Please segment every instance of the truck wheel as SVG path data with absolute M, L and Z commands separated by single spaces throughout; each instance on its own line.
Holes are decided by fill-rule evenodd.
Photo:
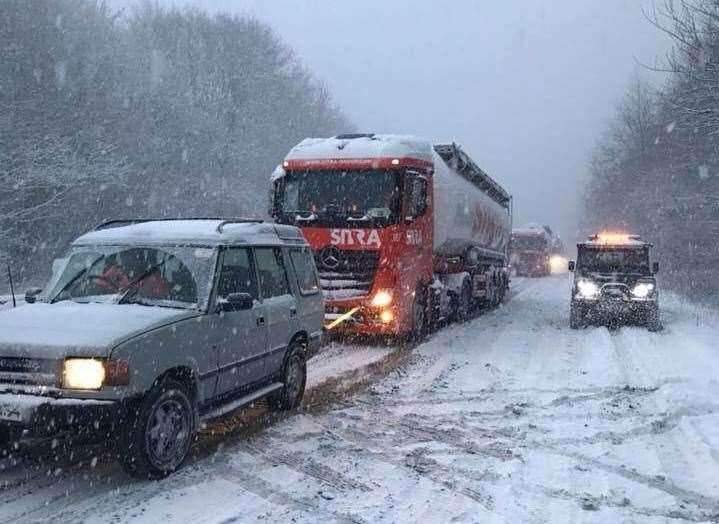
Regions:
M 658 305 L 654 305 L 647 313 L 646 326 L 650 332 L 656 332 L 662 329 L 661 323 L 659 318 L 659 314 Z
M 153 387 L 143 399 L 131 419 L 129 426 L 121 436 L 118 449 L 119 458 L 125 471 L 133 477 L 145 479 L 159 479 L 165 477 L 179 468 L 187 458 L 196 430 L 196 407 L 189 388 L 186 384 L 172 379 L 165 379 Z
M 580 308 L 573 304 L 570 307 L 570 329 L 578 329 L 584 326 L 584 316 Z
M 300 405 L 304 395 L 307 375 L 306 368 L 306 363 L 302 349 L 299 344 L 296 343 L 291 346 L 290 353 L 283 370 L 283 388 L 276 392 L 269 395 L 267 399 L 269 408 L 273 411 L 286 411 L 294 409 Z
M 464 322 L 468 320 L 470 316 L 472 307 L 472 302 L 471 289 L 469 284 L 466 280 L 462 286 L 459 296 L 457 298 L 454 314 L 454 320 L 458 322 Z
M 422 291 L 416 291 L 412 306 L 412 325 L 410 335 L 411 340 L 415 342 L 420 341 L 424 338 L 426 331 L 427 308 L 426 304 L 425 295 Z

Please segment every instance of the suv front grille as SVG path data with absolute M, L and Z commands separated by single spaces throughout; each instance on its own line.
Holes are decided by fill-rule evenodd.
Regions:
M 0 385 L 4 386 L 13 385 L 28 385 L 51 386 L 56 385 L 58 374 L 58 361 L 51 359 L 36 359 L 19 357 L 0 357 Z
M 379 262 L 379 251 L 356 251 L 340 250 L 333 246 L 329 246 L 315 253 L 315 259 L 319 274 L 321 287 L 327 299 L 353 298 L 367 296 L 371 289 Z

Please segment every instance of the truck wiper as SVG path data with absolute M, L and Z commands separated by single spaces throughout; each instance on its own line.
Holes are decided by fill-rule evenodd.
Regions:
M 307 216 L 303 216 L 298 213 L 295 217 L 295 221 L 300 222 L 309 222 L 316 221 L 318 218 L 316 214 L 315 213 L 311 213 Z

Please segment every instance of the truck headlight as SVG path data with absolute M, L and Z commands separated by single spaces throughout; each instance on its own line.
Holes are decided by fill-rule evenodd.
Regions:
M 595 298 L 599 294 L 600 290 L 599 286 L 595 282 L 588 280 L 581 280 L 577 282 L 578 294 L 584 298 Z
M 91 358 L 69 358 L 64 361 L 63 378 L 63 387 L 69 389 L 85 389 L 92 390 L 101 388 L 105 379 L 106 372 L 103 361 Z
M 651 294 L 654 289 L 654 284 L 650 283 L 638 283 L 632 290 L 632 296 L 639 298 L 646 298 Z
M 371 301 L 371 306 L 376 307 L 385 307 L 390 305 L 392 301 L 392 295 L 390 291 L 384 290 L 379 290 L 374 296 Z

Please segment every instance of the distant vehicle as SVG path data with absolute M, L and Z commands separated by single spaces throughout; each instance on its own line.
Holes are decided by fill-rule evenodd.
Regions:
M 273 175 L 272 215 L 278 223 L 300 225 L 314 251 L 326 303 L 328 329 L 358 334 L 380 334 L 411 338 L 419 338 L 427 327 L 446 319 L 466 319 L 478 304 L 496 305 L 501 302 L 509 287 L 508 261 L 511 226 L 511 196 L 487 174 L 456 144 L 434 145 L 425 140 L 407 136 L 366 134 L 353 134 L 319 139 L 306 139 L 292 149 Z
M 294 227 L 241 219 L 187 219 L 179 220 L 138 220 L 109 222 L 77 239 L 43 294 L 28 293 L 29 305 L 0 312 L 0 425 L 6 443 L 28 437 L 49 437 L 93 433 L 95 425 L 108 437 L 118 437 L 118 457 L 130 475 L 160 479 L 179 467 L 184 462 L 200 421 L 216 418 L 264 396 L 272 409 L 289 410 L 301 403 L 306 381 L 306 359 L 320 344 L 324 307 L 312 254 L 300 230 Z
M 557 234 L 548 226 L 531 223 L 512 231 L 511 260 L 511 266 L 517 276 L 548 276 L 552 270 L 552 256 L 563 256 L 564 248 L 563 243 Z
M 601 234 L 590 237 L 588 241 L 577 244 L 578 260 L 569 262 L 569 270 L 575 273 L 571 299 L 570 316 L 570 328 L 577 329 L 591 322 L 605 321 L 644 324 L 651 332 L 661 329 L 659 314 L 659 292 L 656 277 L 659 267 L 657 261 L 650 265 L 650 253 L 652 245 L 641 240 L 640 236 L 620 234 Z

